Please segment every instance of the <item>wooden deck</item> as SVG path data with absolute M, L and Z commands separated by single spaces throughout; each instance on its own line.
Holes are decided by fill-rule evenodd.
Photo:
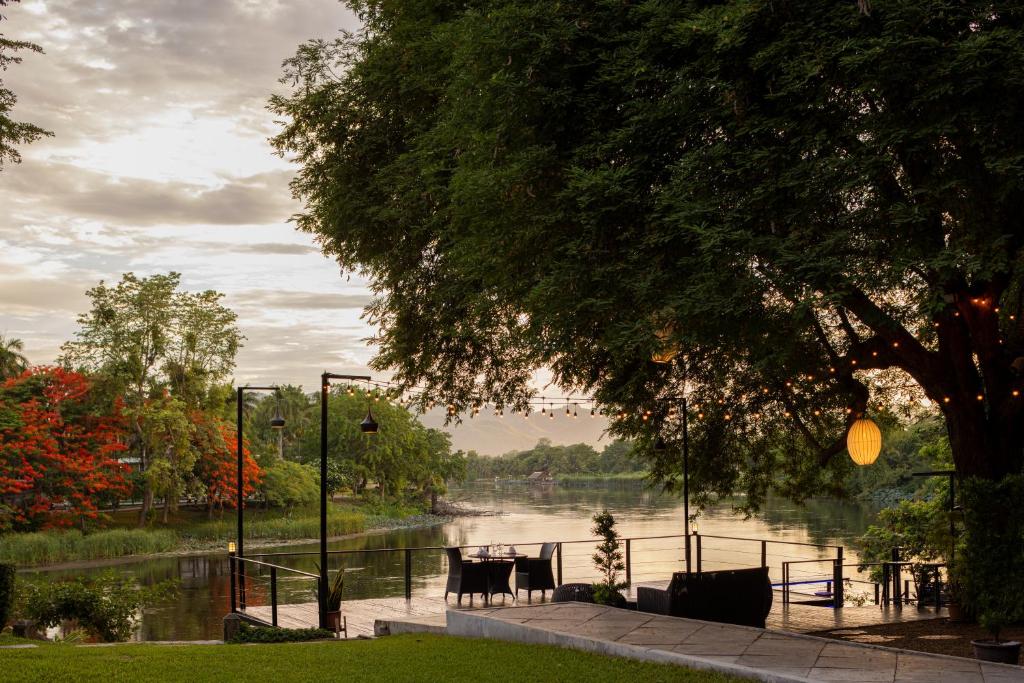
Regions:
M 520 605 L 510 597 L 497 596 L 489 605 L 478 599 L 471 602 L 465 596 L 460 607 L 451 595 L 446 603 L 442 595 L 432 596 L 417 596 L 408 601 L 403 597 L 356 600 L 343 602 L 342 612 L 347 621 L 349 638 L 375 636 L 375 621 L 444 625 L 444 616 L 447 609 L 472 610 L 493 607 L 511 607 Z M 839 610 L 793 603 L 783 606 L 781 592 L 776 591 L 772 609 L 767 619 L 767 629 L 787 632 L 802 633 L 934 618 L 945 615 L 945 609 L 937 614 L 934 608 L 919 610 L 912 604 L 899 609 L 872 605 L 845 607 Z M 311 628 L 317 626 L 317 611 L 316 602 L 279 606 L 278 625 L 287 628 Z M 271 608 L 250 606 L 245 613 L 267 622 L 271 620 Z M 535 594 L 531 604 L 542 604 L 546 601 Z M 646 586 L 665 587 L 666 582 L 640 584 Z M 524 593 L 521 605 L 528 605 Z M 630 598 L 634 598 L 632 589 L 627 593 Z

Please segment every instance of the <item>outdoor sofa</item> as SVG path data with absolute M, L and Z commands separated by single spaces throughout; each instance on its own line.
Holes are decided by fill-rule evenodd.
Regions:
M 666 590 L 641 586 L 637 588 L 637 610 L 645 612 L 717 622 L 759 627 L 763 628 L 773 600 L 773 593 L 766 566 L 750 569 L 741 569 L 691 573 L 675 572 Z

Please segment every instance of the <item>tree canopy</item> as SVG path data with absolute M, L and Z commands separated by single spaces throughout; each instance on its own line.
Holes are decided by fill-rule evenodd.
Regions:
M 463 409 L 479 400 L 522 406 L 535 368 L 548 367 L 563 388 L 594 392 L 613 419 L 612 431 L 650 445 L 657 430 L 678 443 L 678 394 L 690 396 L 695 479 L 709 491 L 745 490 L 756 503 L 772 485 L 795 497 L 837 490 L 850 462 L 843 456 L 848 423 L 880 405 L 905 406 L 927 399 L 944 417 L 959 473 L 995 478 L 1020 470 L 1024 459 L 1024 288 L 1024 231 L 1020 227 L 1024 134 L 1017 117 L 1024 104 L 1024 11 L 1012 3 L 930 0 L 891 3 L 743 0 L 709 2 L 496 0 L 352 2 L 364 26 L 333 41 L 310 41 L 284 67 L 292 93 L 273 98 L 271 108 L 286 120 L 274 144 L 301 165 L 292 190 L 306 207 L 296 219 L 342 267 L 367 273 L 377 293 L 368 315 L 380 327 L 377 366 Z M 671 482 L 679 475 L 675 453 L 655 461 L 654 474 Z M 672 363 L 653 363 L 651 355 L 680 350 Z
M 48 136 L 53 134 L 36 125 L 29 123 L 16 121 L 9 116 L 17 100 L 16 94 L 4 85 L 0 78 L 0 169 L 6 163 L 18 163 L 22 159 L 16 146 L 30 143 L 43 136 Z M 12 64 L 19 64 L 23 59 L 18 53 L 24 51 L 42 53 L 42 48 L 34 43 L 7 38 L 0 32 L 0 72 L 6 71 Z M 0 0 L 0 10 L 10 4 L 20 2 L 20 0 Z M 0 21 L 5 20 L 4 16 L 0 13 Z

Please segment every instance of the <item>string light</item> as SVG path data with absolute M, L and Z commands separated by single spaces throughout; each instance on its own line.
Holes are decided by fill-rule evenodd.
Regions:
M 1020 395 L 1020 391 L 1016 389 L 1015 388 L 1012 392 L 1012 396 L 1015 397 L 1019 397 Z

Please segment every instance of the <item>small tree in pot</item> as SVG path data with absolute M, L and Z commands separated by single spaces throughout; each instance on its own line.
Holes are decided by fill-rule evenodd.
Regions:
M 602 581 L 593 585 L 594 591 L 594 602 L 617 607 L 625 607 L 626 599 L 619 591 L 628 584 L 618 582 L 618 573 L 624 569 L 623 556 L 619 546 L 619 537 L 615 527 L 615 519 L 606 509 L 592 518 L 595 524 L 591 532 L 603 540 L 598 545 L 593 558 L 596 567 L 603 577 Z
M 1019 661 L 1021 642 L 1000 640 L 1000 632 L 1005 626 L 1024 620 L 1024 516 L 1020 502 L 1024 497 L 1024 476 L 1009 476 L 998 482 L 978 479 L 966 480 L 963 484 L 965 507 L 965 550 L 961 564 L 964 596 L 981 625 L 991 633 L 993 639 L 972 641 L 976 658 L 1015 664 Z

